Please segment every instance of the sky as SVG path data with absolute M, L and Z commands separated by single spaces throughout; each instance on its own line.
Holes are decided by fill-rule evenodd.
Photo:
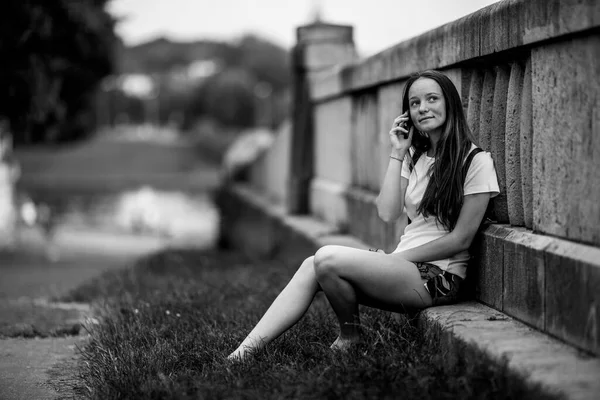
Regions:
M 297 27 L 313 22 L 316 8 L 320 10 L 321 19 L 325 22 L 354 26 L 354 40 L 359 53 L 364 56 L 372 55 L 402 41 L 469 14 L 498 1 L 495 0 L 285 0 L 112 0 L 109 6 L 109 12 L 120 19 L 117 32 L 129 46 L 162 36 L 175 40 L 189 41 L 203 39 L 234 40 L 250 32 L 289 49 L 294 45 Z

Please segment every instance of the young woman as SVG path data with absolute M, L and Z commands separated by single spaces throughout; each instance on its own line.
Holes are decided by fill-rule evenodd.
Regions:
M 396 118 L 390 132 L 391 150 L 388 166 L 376 204 L 381 218 L 388 223 L 398 219 L 405 208 L 410 222 L 406 227 L 398 246 L 391 254 L 338 246 L 324 246 L 304 262 L 258 323 L 229 358 L 241 359 L 275 339 L 299 320 L 304 315 L 319 289 L 324 292 L 336 315 L 340 326 L 339 335 L 330 348 L 344 350 L 360 339 L 359 304 L 397 312 L 420 310 L 430 306 L 455 302 L 460 284 L 466 275 L 466 267 L 469 257 L 468 249 L 483 219 L 489 200 L 499 192 L 496 174 L 490 153 L 481 152 L 473 157 L 467 173 L 463 176 L 463 164 L 471 151 L 476 147 L 464 115 L 459 94 L 451 81 L 444 75 L 435 71 L 425 71 L 414 75 L 407 80 L 403 98 L 403 114 Z

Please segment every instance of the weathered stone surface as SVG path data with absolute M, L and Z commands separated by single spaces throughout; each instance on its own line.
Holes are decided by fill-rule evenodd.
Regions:
M 483 92 L 484 72 L 479 69 L 472 69 L 470 75 L 470 85 L 468 97 L 468 105 L 467 120 L 468 124 L 480 146 L 481 146 L 480 131 L 479 132 L 480 124 L 481 107 L 483 96 Z
M 515 62 L 511 66 L 507 98 L 506 115 L 506 147 L 505 152 L 506 168 L 505 172 L 506 176 L 506 190 L 509 220 L 510 224 L 514 226 L 524 226 L 521 168 L 520 143 L 521 137 L 520 133 L 521 117 L 521 100 L 523 96 L 523 76 L 524 70 L 523 65 L 519 62 Z
M 568 399 L 595 400 L 600 392 L 600 363 L 598 359 L 580 354 L 575 349 L 532 329 L 496 311 L 477 303 L 468 302 L 455 305 L 430 308 L 421 313 L 419 324 L 426 333 L 435 337 L 442 342 L 443 346 L 448 352 L 445 358 L 447 363 L 446 367 L 450 369 L 460 360 L 475 358 L 488 357 L 493 363 L 506 358 L 510 370 L 518 373 L 531 383 L 539 383 L 549 392 L 561 395 Z
M 315 148 L 314 146 L 315 161 L 314 176 L 342 184 L 349 184 L 351 180 L 352 160 L 350 156 L 353 124 L 352 107 L 351 98 L 347 97 L 316 105 L 314 111 Z
M 322 43 L 314 43 L 306 47 L 305 57 L 306 65 L 312 69 L 318 69 L 331 67 L 332 65 L 339 64 L 350 63 L 354 61 L 356 57 L 356 52 L 353 43 L 341 43 L 337 42 L 329 43 L 324 42 Z
M 405 81 L 382 86 L 378 92 L 378 111 L 379 119 L 378 123 L 379 129 L 377 140 L 372 145 L 378 146 L 379 152 L 379 156 L 377 162 L 379 169 L 379 183 L 377 186 L 377 192 L 380 188 L 380 184 L 382 181 L 388 165 L 391 146 L 389 135 L 389 130 L 392 128 L 394 119 L 402 114 L 402 97 L 405 85 Z
M 550 237 L 533 234 L 522 229 L 512 228 L 504 240 L 504 270 L 503 311 L 516 318 L 540 329 L 544 329 L 545 303 L 545 268 L 544 249 L 554 240 Z
M 479 236 L 480 244 L 480 253 L 476 257 L 475 264 L 477 267 L 477 271 L 469 271 L 469 274 L 473 273 L 477 274 L 476 283 L 476 291 L 477 299 L 499 310 L 503 309 L 503 285 L 504 263 L 504 238 L 511 232 L 499 225 L 491 225 L 484 230 Z
M 479 143 L 482 148 L 487 151 L 491 151 L 491 142 L 493 125 L 492 120 L 493 116 L 494 98 L 494 89 L 496 78 L 495 70 L 487 69 L 484 74 L 484 79 L 481 98 L 481 102 L 479 120 Z
M 316 177 L 311 181 L 310 192 L 310 206 L 311 214 L 319 218 L 340 228 L 346 227 L 349 219 L 349 211 L 347 205 L 346 197 L 348 185 L 325 179 Z
M 490 150 L 495 163 L 500 191 L 499 195 L 494 198 L 494 209 L 496 220 L 501 223 L 508 223 L 508 213 L 506 187 L 505 158 L 505 136 L 506 116 L 507 98 L 509 79 L 509 70 L 506 66 L 502 65 L 495 68 L 494 99 L 493 98 L 492 120 L 490 136 L 491 136 Z
M 353 42 L 353 27 L 349 25 L 345 25 L 322 23 L 315 23 L 303 26 L 297 28 L 296 33 L 297 43 L 302 44 L 317 43 L 326 41 L 330 41 Z
M 342 93 L 372 87 L 382 83 L 403 79 L 416 71 L 428 69 L 442 69 L 469 60 L 490 55 L 502 51 L 535 44 L 550 39 L 556 39 L 565 35 L 580 32 L 600 26 L 600 3 L 595 0 L 565 0 L 557 1 L 535 0 L 514 0 L 498 2 L 469 15 L 391 47 L 355 65 L 348 65 L 340 71 L 342 85 L 331 92 L 321 92 L 319 96 L 326 97 L 336 96 Z
M 379 134 L 378 123 L 379 118 L 377 97 L 376 93 L 365 93 L 361 95 L 353 98 L 351 136 L 351 159 L 352 183 L 355 186 L 372 190 L 378 190 L 380 182 L 380 153 L 378 148 L 372 144 L 379 141 Z
M 524 22 L 523 18 L 527 12 L 527 6 L 531 6 L 521 1 L 500 1 L 489 6 L 479 11 L 479 17 L 477 21 L 481 43 L 479 51 L 480 55 L 491 54 L 507 49 L 515 48 L 524 43 L 521 34 L 523 32 Z
M 600 34 L 563 41 L 532 50 L 533 120 L 534 137 L 533 144 L 533 160 L 534 230 L 577 241 L 600 245 L 600 172 L 600 142 L 597 138 L 600 125 L 600 81 L 597 74 L 600 69 Z
M 293 82 L 292 119 L 293 117 L 291 144 L 294 151 L 291 153 L 290 172 L 287 192 L 287 209 L 295 213 L 305 213 L 309 211 L 309 185 L 314 173 L 314 131 L 312 95 L 314 83 L 313 75 L 320 75 L 324 69 L 335 68 L 335 66 L 353 61 L 356 56 L 352 35 L 354 29 L 349 26 L 326 24 L 321 23 L 304 26 L 297 29 L 298 44 L 294 48 L 292 54 Z
M 593 247 L 556 239 L 547 247 L 545 256 L 546 270 L 546 286 L 545 290 L 546 304 L 546 327 L 547 331 L 566 341 L 600 356 L 600 249 Z
M 521 183 L 523 202 L 523 211 L 524 223 L 527 228 L 532 229 L 533 223 L 533 185 L 532 181 L 533 177 L 532 173 L 533 155 L 533 112 L 532 89 L 532 81 L 531 58 L 528 56 L 525 66 L 521 104 L 520 119 L 520 136 L 519 143 L 520 151 Z

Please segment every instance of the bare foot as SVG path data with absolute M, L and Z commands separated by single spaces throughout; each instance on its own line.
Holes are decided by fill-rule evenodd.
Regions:
M 245 347 L 239 346 L 235 351 L 230 354 L 227 358 L 229 361 L 238 362 L 244 361 L 251 357 L 253 349 L 249 347 L 243 346 Z
M 353 338 L 341 338 L 339 335 L 338 338 L 334 341 L 330 347 L 333 350 L 344 352 L 346 352 L 353 346 L 361 342 L 359 337 Z

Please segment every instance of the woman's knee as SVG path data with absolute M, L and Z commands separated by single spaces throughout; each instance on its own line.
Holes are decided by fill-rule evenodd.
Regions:
M 310 256 L 304 260 L 296 272 L 295 276 L 314 276 L 314 256 Z
M 336 261 L 340 249 L 339 246 L 327 245 L 322 247 L 315 253 L 314 258 L 314 268 L 317 278 L 325 276 L 335 272 L 335 268 L 336 268 L 338 264 Z

